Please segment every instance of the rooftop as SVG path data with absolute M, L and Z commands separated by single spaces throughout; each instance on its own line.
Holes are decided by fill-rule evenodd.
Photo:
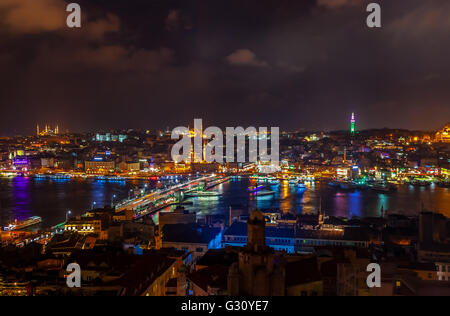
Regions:
M 163 228 L 162 236 L 163 242 L 178 242 L 187 243 L 208 244 L 220 233 L 221 229 L 212 227 L 197 225 L 199 224 L 166 224 Z

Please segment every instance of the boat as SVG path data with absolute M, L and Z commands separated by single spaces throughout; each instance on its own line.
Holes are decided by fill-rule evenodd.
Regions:
M 346 182 L 340 182 L 339 184 L 339 188 L 342 190 L 354 190 L 355 188 L 355 187 L 352 182 L 348 181 L 344 181 Z
M 431 183 L 427 181 L 415 180 L 414 180 L 409 183 L 413 186 L 422 187 L 427 187 L 431 185 Z
M 305 183 L 302 181 L 298 181 L 297 186 L 298 188 L 305 189 L 306 187 Z
M 267 177 L 259 176 L 257 178 L 257 183 L 264 183 L 268 181 L 268 178 Z
M 262 196 L 270 196 L 275 194 L 275 192 L 270 190 L 263 190 L 255 192 L 255 194 L 257 197 Z
M 384 183 L 379 183 L 371 186 L 371 189 L 376 192 L 383 193 L 388 193 L 395 192 L 397 189 L 397 187 L 393 185 L 391 185 Z
M 441 182 L 437 182 L 437 186 L 444 188 L 450 188 L 450 181 L 439 181 Z
M 369 188 L 369 187 L 365 182 L 353 181 L 352 183 L 353 187 L 357 189 L 358 190 L 365 190 Z
M 52 177 L 51 175 L 51 178 L 56 179 L 70 179 L 71 177 L 71 175 L 67 174 L 57 173 L 58 174 L 54 174 Z
M 331 187 L 334 188 L 338 188 L 340 187 L 340 183 L 337 181 L 331 181 L 327 184 Z
M 127 180 L 123 177 L 109 177 L 107 178 L 108 182 L 124 182 Z
M 250 186 L 248 190 L 249 192 L 254 193 L 263 189 L 265 187 L 262 185 L 258 185 L 260 186 Z
M 21 221 L 19 221 L 15 220 L 14 223 L 9 224 L 8 226 L 4 227 L 4 231 L 11 231 L 18 230 L 32 226 L 36 225 L 42 222 L 42 218 L 38 216 L 34 216 Z
M 218 192 L 214 191 L 194 191 L 186 194 L 185 197 L 201 197 L 199 198 L 206 197 L 217 197 L 222 195 Z

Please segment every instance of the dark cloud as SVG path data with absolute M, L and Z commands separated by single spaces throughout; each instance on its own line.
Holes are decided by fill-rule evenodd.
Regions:
M 3 26 L 0 32 L 0 102 L 1 106 L 0 133 L 32 132 L 36 123 L 58 123 L 72 130 L 89 130 L 130 127 L 152 129 L 191 124 L 194 117 L 201 117 L 210 125 L 246 125 L 279 126 L 283 129 L 346 129 L 350 113 L 356 111 L 360 128 L 383 127 L 399 127 L 415 129 L 436 129 L 447 121 L 450 114 L 449 67 L 450 44 L 448 40 L 450 4 L 447 0 L 413 0 L 379 1 L 382 7 L 383 29 L 370 29 L 365 26 L 367 1 L 287 0 L 214 1 L 146 0 L 125 1 L 79 0 L 83 10 L 83 28 L 70 30 L 64 25 L 66 14 L 64 0 L 39 0 L 33 1 L 3 0 L 0 4 L 0 15 Z
M 348 6 L 358 6 L 362 4 L 364 2 L 361 0 L 318 0 L 317 2 L 319 6 L 323 6 L 330 9 L 334 9 L 343 7 Z
M 34 1 L 12 0 L 2 0 L 0 3 L 0 10 L 2 10 L 2 21 L 4 25 L 10 32 L 25 33 L 31 33 L 48 32 L 58 30 L 64 27 L 65 19 L 65 9 L 66 3 L 62 0 L 40 0 Z

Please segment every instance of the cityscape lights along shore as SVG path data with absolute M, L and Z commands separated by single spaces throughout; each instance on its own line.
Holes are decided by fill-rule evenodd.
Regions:
M 0 142 L 2 184 L 16 187 L 24 183 L 29 187 L 54 183 L 62 187 L 77 184 L 85 187 L 94 183 L 104 190 L 106 185 L 117 185 L 119 191 L 102 204 L 85 200 L 89 206 L 48 215 L 44 212 L 29 218 L 15 206 L 4 205 L 11 211 L 2 214 L 2 257 L 15 249 L 19 251 L 41 247 L 47 259 L 35 258 L 33 271 L 44 274 L 42 283 L 33 281 L 32 276 L 13 277 L 9 269 L 2 270 L 1 295 L 95 295 L 102 292 L 112 295 L 253 295 L 257 296 L 300 295 L 385 295 L 407 294 L 402 286 L 412 278 L 420 285 L 415 291 L 447 290 L 442 285 L 448 281 L 447 244 L 450 210 L 447 202 L 450 186 L 449 125 L 434 132 L 415 132 L 403 130 L 356 130 L 356 117 L 353 112 L 348 131 L 324 132 L 282 132 L 280 136 L 280 162 L 271 174 L 261 173 L 261 168 L 272 162 L 207 162 L 203 160 L 177 163 L 172 161 L 171 150 L 175 143 L 170 131 L 112 131 L 104 133 L 62 133 L 47 126 L 35 136 L 2 138 Z M 394 287 L 367 287 L 364 274 L 351 276 L 360 278 L 362 283 L 339 285 L 345 276 L 338 273 L 339 269 L 357 269 L 370 265 L 372 256 L 385 260 L 399 269 Z M 65 269 L 58 274 L 61 281 L 49 286 L 46 278 L 53 278 L 49 271 L 72 262 L 95 264 L 79 268 L 103 280 L 100 286 L 92 284 L 92 279 L 81 279 L 82 287 L 68 287 L 64 281 Z M 373 215 L 368 206 L 359 209 L 350 204 L 350 213 L 341 216 L 323 202 L 329 195 L 347 200 L 362 199 L 396 200 L 393 204 L 382 203 Z M 118 260 L 142 267 L 153 264 L 158 266 L 141 271 L 153 275 L 138 294 L 135 283 L 127 284 L 138 270 L 122 271 L 116 278 L 109 275 Z M 399 191 L 427 190 L 431 194 L 442 194 L 440 204 L 430 203 L 424 198 L 407 210 L 395 205 L 403 205 Z M 318 202 L 303 213 L 292 212 L 292 205 L 283 210 L 283 201 L 295 197 L 305 202 L 313 193 Z M 265 276 L 260 279 L 250 279 L 257 267 L 237 259 L 241 252 L 256 260 L 265 256 L 264 262 L 276 262 L 275 266 L 262 266 Z M 389 258 L 389 250 L 406 252 L 404 257 Z M 204 202 L 208 205 L 205 215 L 196 211 Z M 331 256 L 322 257 L 320 249 L 329 249 Z M 105 256 L 112 266 L 99 266 Z M 336 259 L 343 255 L 350 261 L 345 264 Z M 414 261 L 406 254 L 411 251 L 417 251 Z M 337 283 L 332 287 L 325 287 L 327 279 Z M 203 283 L 213 276 L 220 278 L 212 283 Z M 220 213 L 221 203 L 227 204 L 226 212 Z M 98 246 L 115 252 L 98 252 Z M 227 190 L 233 190 L 233 195 L 226 200 Z M 117 246 L 125 251 L 117 257 Z M 194 156 L 194 145 L 190 146 L 190 156 Z M 194 138 L 196 134 L 192 129 L 187 135 Z M 337 273 L 327 276 L 328 268 Z M 354 212 L 367 212 L 356 217 Z M 265 133 L 254 136 L 267 138 Z M 246 154 L 252 150 L 246 145 Z M 279 203 L 280 210 L 272 208 Z M 263 282 L 276 282 L 269 286 Z M 255 213 L 256 207 L 263 209 Z

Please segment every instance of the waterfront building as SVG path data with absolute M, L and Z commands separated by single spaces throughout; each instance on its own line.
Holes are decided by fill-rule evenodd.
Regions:
M 141 169 L 141 165 L 139 161 L 138 162 L 126 161 L 128 162 L 123 162 L 119 164 L 119 169 L 123 172 L 139 172 Z
M 17 170 L 28 171 L 39 169 L 42 167 L 42 161 L 40 157 L 35 155 L 31 156 L 17 156 L 12 159 L 12 163 L 13 167 Z
M 94 173 L 101 172 L 99 173 L 106 172 L 110 172 L 115 170 L 115 162 L 112 160 L 106 159 L 102 157 L 95 157 L 94 159 L 89 161 L 85 161 L 85 171 L 88 173 Z

